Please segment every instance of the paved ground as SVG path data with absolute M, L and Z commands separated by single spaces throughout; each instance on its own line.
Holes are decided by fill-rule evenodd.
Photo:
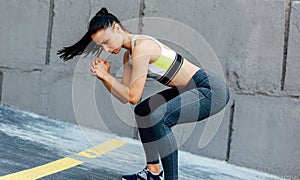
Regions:
M 91 129 L 84 129 L 84 131 L 74 124 L 64 123 L 14 109 L 0 104 L 0 180 L 9 179 L 78 179 L 120 180 L 122 174 L 130 174 L 140 170 L 145 166 L 144 162 L 143 151 L 140 142 L 133 140 L 99 132 Z M 180 179 L 187 180 L 209 179 L 216 180 L 234 180 L 249 179 L 253 180 L 258 179 L 272 180 L 281 178 L 275 176 L 231 165 L 224 162 L 197 156 L 184 152 L 179 152 Z

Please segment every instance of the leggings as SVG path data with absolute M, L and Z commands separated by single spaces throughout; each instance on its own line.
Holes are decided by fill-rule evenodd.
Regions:
M 171 127 L 177 124 L 200 121 L 221 111 L 225 107 L 229 100 L 230 95 L 229 90 L 226 84 L 214 74 L 204 69 L 201 69 L 196 72 L 188 83 L 184 88 L 180 88 L 172 87 L 155 94 L 139 103 L 134 109 L 137 124 L 140 136 L 146 156 L 147 164 L 158 164 L 160 158 L 163 166 L 165 179 L 178 179 L 178 149 L 174 134 L 173 133 Z

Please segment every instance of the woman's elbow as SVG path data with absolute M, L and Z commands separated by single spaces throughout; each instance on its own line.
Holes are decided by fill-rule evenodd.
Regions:
M 128 103 L 128 102 L 134 105 L 138 103 L 139 102 L 141 98 L 139 97 L 131 96 L 127 99 L 123 99 L 123 98 L 118 100 L 120 101 L 120 102 L 124 104 Z
M 139 96 L 130 96 L 128 101 L 132 104 L 134 105 L 138 103 L 140 101 L 141 97 Z
M 129 100 L 130 103 L 134 105 L 135 105 L 140 101 L 138 100 Z

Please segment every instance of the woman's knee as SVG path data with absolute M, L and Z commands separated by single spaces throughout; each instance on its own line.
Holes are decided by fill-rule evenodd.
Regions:
M 142 117 L 149 115 L 151 111 L 149 105 L 148 100 L 146 100 L 141 102 L 135 106 L 134 111 L 135 115 Z
M 159 107 L 167 102 L 166 98 L 162 95 L 158 94 L 156 94 L 152 96 L 139 103 L 134 109 L 135 114 L 139 116 L 146 116 L 150 114 Z

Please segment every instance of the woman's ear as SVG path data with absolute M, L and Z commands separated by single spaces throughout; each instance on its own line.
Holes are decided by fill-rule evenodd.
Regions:
M 113 29 L 114 27 L 114 31 L 115 30 L 118 32 L 123 29 L 121 27 L 118 23 L 115 23 Z

